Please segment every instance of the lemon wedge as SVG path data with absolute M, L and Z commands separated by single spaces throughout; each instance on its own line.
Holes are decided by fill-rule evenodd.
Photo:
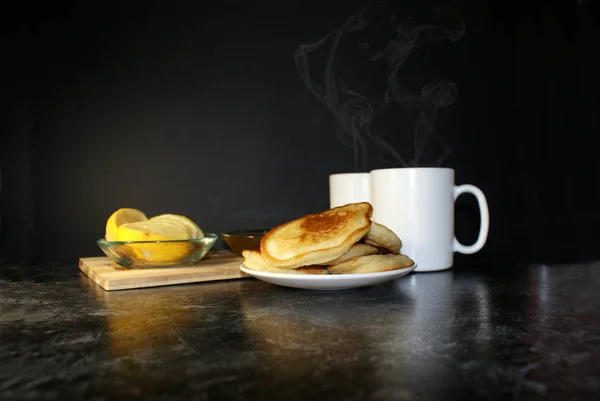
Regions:
M 189 234 L 189 238 L 195 239 L 202 238 L 205 236 L 203 232 L 198 225 L 197 225 L 190 219 L 186 217 L 181 215 L 171 214 L 163 214 L 161 215 L 155 216 L 150 219 L 152 221 L 163 221 L 170 222 L 179 227 Z
M 163 220 L 151 220 L 123 224 L 118 227 L 117 235 L 119 241 L 160 241 L 183 240 L 190 239 L 190 235 L 181 226 L 169 221 Z M 143 244 L 129 244 L 133 249 L 137 257 L 150 262 L 157 262 L 174 261 L 185 257 L 192 249 L 192 244 L 188 243 L 145 243 Z
M 120 208 L 111 215 L 107 221 L 105 229 L 105 239 L 108 241 L 118 241 L 118 229 L 122 224 L 144 221 L 148 220 L 147 216 L 141 211 L 136 209 L 130 208 Z

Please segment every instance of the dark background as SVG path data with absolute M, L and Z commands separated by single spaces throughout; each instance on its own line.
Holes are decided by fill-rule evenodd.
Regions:
M 105 220 L 119 207 L 135 207 L 149 214 L 176 213 L 191 217 L 208 233 L 239 228 L 270 227 L 303 214 L 328 208 L 328 174 L 354 171 L 353 153 L 336 137 L 336 121 L 308 92 L 292 60 L 296 46 L 318 40 L 368 3 L 363 1 L 254 1 L 243 2 L 149 1 L 78 1 L 36 5 L 23 2 L 2 14 L 2 123 L 0 131 L 2 254 L 17 257 L 75 257 L 101 255 L 94 241 L 103 236 Z M 467 29 L 462 40 L 436 48 L 431 63 L 432 71 L 456 83 L 459 95 L 452 106 L 440 113 L 436 126 L 455 151 L 443 165 L 456 169 L 456 182 L 476 184 L 487 194 L 491 216 L 491 230 L 486 247 L 477 255 L 458 257 L 460 263 L 530 261 L 547 263 L 600 258 L 598 136 L 598 18 L 588 1 L 514 3 L 466 0 L 449 2 L 418 2 L 414 5 L 451 4 L 463 18 Z M 479 221 L 474 200 L 463 198 L 457 203 L 457 235 L 462 242 L 474 241 Z M 391 125 L 385 127 L 385 139 L 398 149 L 412 133 Z M 371 148 L 368 169 L 394 166 Z

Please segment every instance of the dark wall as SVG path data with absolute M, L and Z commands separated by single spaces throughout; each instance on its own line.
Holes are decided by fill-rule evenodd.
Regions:
M 355 164 L 352 150 L 344 147 L 336 135 L 336 120 L 307 90 L 293 62 L 297 45 L 318 40 L 367 3 L 286 1 L 222 2 L 208 7 L 198 2 L 63 2 L 38 8 L 22 8 L 4 16 L 3 41 L 8 69 L 3 78 L 5 114 L 0 141 L 2 252 L 24 256 L 73 257 L 100 254 L 94 241 L 103 235 L 105 219 L 118 207 L 136 207 L 149 214 L 184 213 L 209 232 L 248 227 L 270 227 L 300 215 L 328 208 L 328 174 L 353 171 Z M 531 260 L 545 262 L 599 258 L 599 172 L 596 148 L 598 132 L 597 69 L 597 20 L 585 1 L 516 9 L 477 1 L 452 2 L 464 20 L 467 32 L 461 40 L 433 49 L 429 71 L 456 82 L 459 94 L 453 105 L 439 114 L 436 127 L 455 150 L 444 165 L 456 169 L 457 183 L 474 183 L 487 193 L 492 220 L 488 245 L 482 253 L 460 260 Z M 479 221 L 473 201 L 463 198 L 457 205 L 457 232 L 462 241 L 473 241 Z M 401 152 L 408 152 L 405 145 L 413 119 L 396 126 L 391 122 L 380 129 L 386 140 Z M 370 147 L 368 169 L 394 166 L 378 148 Z

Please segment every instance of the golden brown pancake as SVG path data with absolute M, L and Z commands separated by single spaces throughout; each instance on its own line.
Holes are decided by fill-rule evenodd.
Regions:
M 370 273 L 381 272 L 400 269 L 412 266 L 414 265 L 414 261 L 405 255 L 388 254 L 386 255 L 375 255 L 361 256 L 328 268 L 329 272 L 332 274 L 349 274 Z
M 398 254 L 402 246 L 402 243 L 399 237 L 389 228 L 373 221 L 370 229 L 361 241 L 365 243 L 385 250 L 392 253 Z
M 262 256 L 268 264 L 278 267 L 287 268 L 294 268 L 311 265 L 318 265 L 328 262 L 341 256 L 345 253 L 369 231 L 371 224 L 372 206 L 366 202 L 350 204 L 330 209 L 318 214 L 310 214 L 279 226 L 271 230 L 263 237 L 260 248 Z
M 331 261 L 324 263 L 324 265 L 335 265 L 360 256 L 372 255 L 378 253 L 378 249 L 370 245 L 358 243 L 352 246 L 348 251 L 341 256 Z
M 244 266 L 250 269 L 260 271 L 276 273 L 297 274 L 329 274 L 328 270 L 323 266 L 307 266 L 293 269 L 289 268 L 281 268 L 270 265 L 266 262 L 259 251 L 251 250 L 244 250 L 243 255 L 245 259 L 243 263 Z

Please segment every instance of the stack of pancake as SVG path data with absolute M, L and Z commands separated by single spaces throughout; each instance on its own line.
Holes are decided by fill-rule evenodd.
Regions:
M 281 225 L 269 231 L 261 241 L 260 251 L 248 250 L 243 252 L 245 267 L 260 271 L 295 274 L 354 274 L 379 272 L 406 268 L 414 265 L 414 261 L 399 252 L 403 244 L 399 237 L 388 228 L 371 220 L 373 209 L 368 202 L 360 202 L 333 208 L 317 214 L 310 214 Z

